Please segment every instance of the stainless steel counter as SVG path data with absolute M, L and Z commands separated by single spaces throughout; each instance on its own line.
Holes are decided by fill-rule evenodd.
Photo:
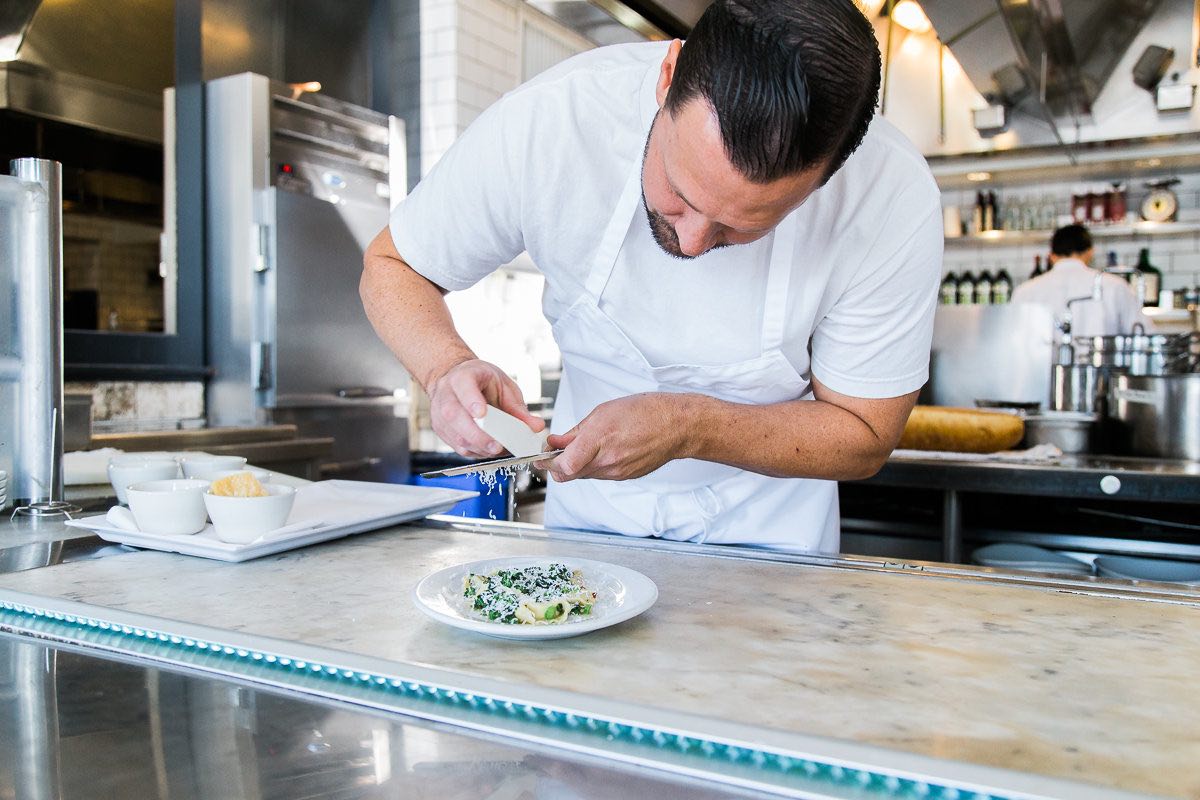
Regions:
M 1163 715 L 1188 720 L 1200 712 L 1188 677 L 1199 651 L 1200 593 L 1182 587 L 1041 577 L 871 559 L 800 557 L 748 550 L 549 532 L 533 526 L 447 522 L 414 524 L 236 565 L 143 551 L 0 577 L 0 629 L 97 656 L 137 659 L 141 663 L 377 710 L 389 721 L 413 717 L 453 726 L 453 733 L 495 735 L 519 750 L 531 741 L 569 761 L 571 752 L 601 759 L 604 768 L 653 767 L 669 789 L 676 776 L 702 776 L 718 792 L 750 789 L 791 797 L 1130 797 L 1113 789 L 1200 798 L 1195 766 L 1200 740 L 1162 724 Z M 418 578 L 442 566 L 476 558 L 515 554 L 596 558 L 634 567 L 659 583 L 659 603 L 641 618 L 577 639 L 540 643 L 502 642 L 451 629 L 421 616 L 408 594 Z
M 892 457 L 877 475 L 855 484 L 937 490 L 943 492 L 942 533 L 942 560 L 949 563 L 961 562 L 963 555 L 961 493 L 973 493 L 1155 503 L 1200 504 L 1200 462 L 1084 455 L 1061 457 L 1052 463 L 904 458 Z

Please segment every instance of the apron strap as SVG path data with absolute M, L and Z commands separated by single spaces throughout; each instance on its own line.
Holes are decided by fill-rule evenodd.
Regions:
M 612 274 L 622 245 L 625 239 L 641 198 L 641 180 L 643 159 L 639 156 L 635 161 L 610 219 L 594 255 L 585 285 L 587 292 L 597 304 Z
M 764 313 L 762 331 L 762 352 L 766 352 L 780 348 L 784 340 L 784 335 L 789 287 L 794 265 L 796 224 L 794 212 L 783 219 L 774 231 L 766 291 L 764 299 Z

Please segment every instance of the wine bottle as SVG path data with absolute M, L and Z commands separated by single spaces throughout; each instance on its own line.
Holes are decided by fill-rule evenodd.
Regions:
M 995 196 L 993 192 L 988 191 L 983 199 L 983 214 L 982 231 L 990 231 L 995 229 L 996 220 L 995 211 L 996 213 Z
M 1152 265 L 1149 259 L 1148 248 L 1141 248 L 1138 261 L 1135 268 L 1143 277 L 1145 287 L 1144 292 L 1143 305 L 1157 307 L 1159 303 L 1159 294 L 1162 282 L 1162 272 Z
M 980 274 L 975 283 L 974 289 L 975 303 L 987 305 L 991 303 L 991 299 L 993 280 L 992 276 L 985 268 Z
M 944 278 L 940 287 L 940 302 L 944 305 L 955 305 L 958 301 L 958 280 L 954 273 L 950 272 Z
M 1013 284 L 1012 279 L 1008 272 L 1001 266 L 992 283 L 992 297 L 991 299 L 993 304 L 1006 304 L 1011 298 Z
M 1034 268 L 1030 275 L 1030 279 L 1036 278 L 1043 274 L 1044 272 L 1042 264 L 1042 256 L 1040 255 L 1035 255 Z
M 958 281 L 958 305 L 969 305 L 975 303 L 975 278 L 968 270 L 961 275 Z

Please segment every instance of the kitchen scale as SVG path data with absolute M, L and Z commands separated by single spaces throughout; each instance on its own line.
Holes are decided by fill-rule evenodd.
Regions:
M 1179 203 L 1177 194 L 1170 187 L 1181 182 L 1178 178 L 1174 178 L 1161 181 L 1153 182 L 1146 184 L 1152 190 L 1141 205 L 1141 215 L 1144 220 L 1154 222 L 1176 221 Z

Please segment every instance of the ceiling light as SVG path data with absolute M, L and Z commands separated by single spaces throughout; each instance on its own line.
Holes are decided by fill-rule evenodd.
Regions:
M 990 180 L 992 176 L 991 172 L 982 171 L 978 172 L 969 172 L 966 177 L 970 182 L 982 182 Z
M 322 84 L 317 81 L 309 81 L 307 82 L 297 82 L 288 84 L 292 91 L 292 100 L 298 99 L 302 94 L 309 93 L 315 93 L 320 92 L 322 88 Z
M 916 33 L 926 33 L 932 29 L 932 24 L 916 0 L 901 0 L 892 8 L 891 15 L 893 20 L 898 25 Z

